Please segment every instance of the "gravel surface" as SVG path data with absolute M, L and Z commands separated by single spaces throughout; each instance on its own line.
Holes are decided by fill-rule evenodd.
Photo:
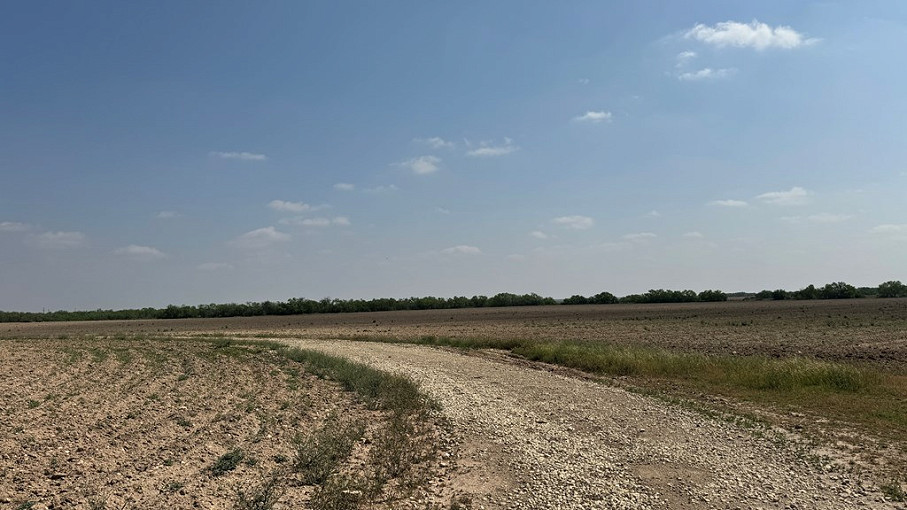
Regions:
M 657 400 L 591 381 L 441 349 L 409 345 L 340 341 L 287 339 L 286 343 L 340 355 L 381 369 L 409 375 L 440 402 L 463 446 L 457 461 L 459 473 L 446 483 L 475 494 L 472 508 L 591 509 L 677 508 L 804 509 L 905 508 L 885 501 L 873 485 L 841 471 L 828 472 L 797 450 L 742 428 Z

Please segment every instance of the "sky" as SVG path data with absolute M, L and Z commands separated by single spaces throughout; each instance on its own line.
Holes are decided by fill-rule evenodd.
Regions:
M 465 295 L 533 292 L 557 298 L 608 291 L 620 296 L 654 288 L 751 291 L 844 281 L 859 286 L 907 279 L 907 4 L 901 1 L 617 2 L 434 1 L 314 2 L 5 2 L 0 9 L 0 310 L 92 309 L 271 300 Z

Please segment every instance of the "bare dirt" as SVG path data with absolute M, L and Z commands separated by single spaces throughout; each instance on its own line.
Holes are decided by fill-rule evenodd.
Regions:
M 59 340 L 0 340 L 0 396 L 0 508 L 29 509 L 234 509 L 240 490 L 249 493 L 294 460 L 295 439 L 321 426 L 331 414 L 338 414 L 342 423 L 359 421 L 369 424 L 364 445 L 384 419 L 380 412 L 370 410 L 337 384 L 306 373 L 302 367 L 270 351 L 254 353 L 201 341 L 63 339 Z M 308 505 L 314 489 L 289 477 L 276 508 L 296 508 Z M 215 466 L 224 454 L 240 449 L 242 457 L 232 470 L 218 472 Z M 346 469 L 358 470 L 366 455 L 354 452 Z M 441 477 L 445 470 L 433 463 L 434 476 Z

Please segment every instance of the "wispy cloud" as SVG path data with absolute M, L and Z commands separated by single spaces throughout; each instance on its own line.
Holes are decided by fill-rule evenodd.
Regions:
M 362 191 L 366 193 L 372 193 L 376 194 L 399 191 L 399 187 L 393 184 L 389 185 L 380 185 L 368 188 L 364 188 Z
M 172 211 L 164 210 L 166 211 L 161 211 L 157 213 L 155 217 L 158 219 L 174 219 L 180 216 L 176 211 Z
M 679 68 L 685 66 L 686 64 L 697 56 L 697 53 L 692 51 L 684 51 L 680 53 L 675 57 L 676 62 L 675 66 Z
M 243 234 L 234 239 L 231 244 L 238 247 L 248 249 L 259 249 L 266 248 L 275 244 L 290 241 L 291 235 L 276 230 L 273 226 L 270 226 L 250 231 Z
M 658 218 L 662 216 L 657 210 L 652 210 L 642 216 L 645 218 Z
M 232 160 L 253 161 L 264 161 L 268 159 L 267 155 L 247 152 L 225 152 L 213 151 L 208 154 L 215 158 Z
M 504 140 L 504 144 L 496 144 L 492 141 L 486 141 L 480 142 L 479 147 L 467 151 L 467 156 L 474 157 L 497 157 L 507 155 L 519 150 L 519 147 L 513 144 L 513 140 L 505 137 Z
M 340 191 L 352 191 L 355 189 L 355 185 L 350 183 L 337 183 L 333 185 L 333 189 Z
M 86 243 L 87 237 L 83 233 L 75 231 L 67 232 L 45 232 L 32 237 L 27 241 L 31 244 L 40 248 L 53 249 L 64 249 L 80 247 Z
M 197 265 L 197 269 L 201 271 L 210 272 L 231 270 L 235 267 L 229 263 L 219 262 L 208 262 Z
M 297 225 L 307 227 L 316 227 L 321 228 L 333 226 L 350 226 L 352 222 L 346 217 L 338 216 L 331 218 L 324 217 L 308 218 L 297 217 L 291 218 L 287 218 L 280 220 L 280 223 L 286 225 Z
M 431 155 L 417 157 L 397 164 L 397 165 L 411 170 L 415 175 L 425 175 L 433 173 L 439 170 L 439 166 L 442 160 L 438 157 Z
M 697 231 L 690 231 L 692 232 L 687 232 L 683 234 L 683 237 L 693 239 L 699 239 L 704 238 L 703 234 Z
M 451 214 L 451 211 L 448 209 L 441 207 L 435 207 L 435 212 L 439 213 L 440 214 L 447 215 Z
M 432 137 L 430 138 L 417 138 L 413 139 L 414 142 L 424 144 L 434 149 L 451 149 L 455 147 L 455 143 L 451 141 L 444 140 L 443 138 L 437 137 Z
M 153 247 L 137 245 L 128 245 L 114 250 L 114 254 L 140 261 L 152 261 L 167 258 L 167 255 L 163 252 Z
M 545 233 L 541 231 L 537 230 L 535 231 L 530 232 L 530 236 L 531 236 L 537 239 L 548 239 L 549 236 Z
M 639 233 L 633 233 L 622 236 L 623 239 L 630 241 L 644 241 L 653 239 L 657 237 L 657 235 L 653 233 L 649 232 L 641 232 Z
M 678 75 L 678 79 L 682 81 L 698 81 L 716 79 L 722 79 L 730 77 L 736 70 L 732 68 L 713 69 L 711 68 L 704 68 L 696 71 L 682 73 Z
M 611 122 L 612 118 L 612 113 L 608 111 L 588 111 L 582 115 L 577 116 L 573 118 L 574 122 L 590 123 L 595 124 L 606 122 Z
M 792 187 L 790 190 L 769 192 L 759 195 L 755 198 L 767 204 L 786 206 L 803 205 L 809 202 L 810 192 L 801 187 Z
M 795 224 L 800 223 L 827 224 L 831 224 L 844 222 L 849 220 L 854 216 L 843 214 L 820 213 L 806 216 L 788 216 L 780 218 L 784 221 Z
M 745 201 L 730 199 L 723 200 L 715 200 L 708 203 L 708 205 L 718 206 L 725 207 L 747 207 L 748 203 Z
M 459 245 L 451 247 L 440 250 L 442 254 L 452 255 L 456 254 L 475 255 L 482 253 L 480 249 L 476 246 L 464 245 Z
M 4 221 L 0 223 L 0 232 L 25 232 L 30 230 L 31 226 L 27 224 L 16 222 Z
M 881 224 L 870 229 L 870 233 L 881 235 L 889 235 L 898 237 L 907 236 L 907 224 Z
M 587 85 L 590 83 L 590 79 L 586 78 L 579 78 L 577 81 L 578 84 L 583 85 Z
M 302 202 L 292 202 L 280 200 L 274 200 L 268 203 L 268 207 L 276 211 L 298 213 L 307 211 L 313 208 L 309 205 Z
M 791 49 L 816 43 L 819 39 L 809 38 L 788 26 L 782 26 L 772 27 L 767 24 L 754 20 L 748 24 L 734 21 L 719 22 L 713 26 L 698 23 L 684 34 L 685 38 L 699 41 L 719 48 L 731 46 L 731 47 L 750 48 L 760 51 L 771 48 Z
M 590 217 L 579 215 L 573 215 L 571 216 L 564 216 L 555 218 L 550 221 L 554 224 L 568 229 L 579 230 L 583 230 L 591 228 L 594 226 L 594 220 Z

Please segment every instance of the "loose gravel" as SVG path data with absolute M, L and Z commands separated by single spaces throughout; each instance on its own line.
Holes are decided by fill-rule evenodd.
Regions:
M 701 508 L 754 509 L 814 509 L 905 508 L 886 501 L 873 485 L 850 474 L 826 469 L 798 448 L 787 446 L 766 435 L 652 398 L 596 382 L 437 348 L 410 345 L 324 340 L 286 339 L 285 343 L 338 355 L 385 370 L 409 375 L 440 403 L 462 445 L 457 463 L 460 473 L 444 483 L 456 485 L 465 480 L 471 481 L 453 489 L 474 491 L 472 508 L 585 509 Z

